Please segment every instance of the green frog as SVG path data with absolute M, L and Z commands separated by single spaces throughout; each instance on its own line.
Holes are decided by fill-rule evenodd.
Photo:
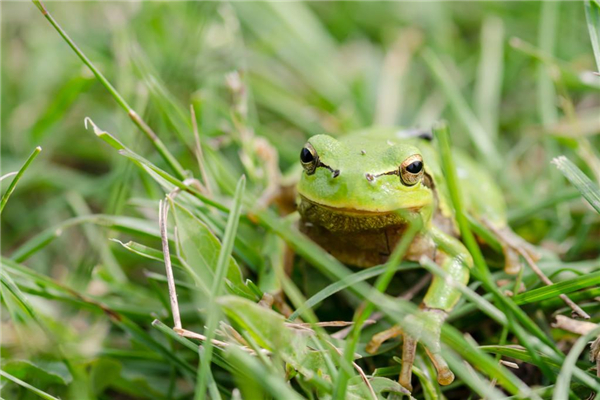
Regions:
M 470 254 L 458 238 L 458 229 L 450 204 L 448 191 L 440 165 L 440 159 L 429 132 L 386 128 L 373 128 L 337 138 L 322 134 L 310 138 L 301 151 L 300 158 L 303 171 L 298 187 L 300 222 L 300 229 L 341 262 L 358 267 L 370 267 L 384 263 L 407 228 L 407 213 L 420 217 L 422 228 L 409 246 L 405 259 L 419 261 L 424 255 L 433 260 L 457 281 L 467 285 L 473 261 Z M 482 220 L 499 230 L 507 230 L 506 208 L 501 191 L 483 167 L 460 151 L 453 151 L 465 209 L 473 218 Z M 454 375 L 442 357 L 439 339 L 441 327 L 447 315 L 460 299 L 460 292 L 444 282 L 442 278 L 434 276 L 420 307 L 429 322 L 421 329 L 427 329 L 434 339 L 426 349 L 435 366 L 440 384 L 447 385 L 454 381 Z M 399 383 L 411 391 L 411 375 L 418 339 L 405 333 L 397 326 L 374 336 L 367 348 L 368 352 L 375 353 L 384 340 L 403 335 L 402 364 Z M 518 260 L 505 245 L 506 272 L 513 273 L 519 270 Z

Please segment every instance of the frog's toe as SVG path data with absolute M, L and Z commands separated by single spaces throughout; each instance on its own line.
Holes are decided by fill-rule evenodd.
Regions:
M 438 373 L 438 383 L 441 385 L 449 385 L 454 381 L 455 377 L 451 370 L 447 368 L 446 369 L 439 372 Z
M 412 368 L 414 363 L 416 352 L 417 340 L 414 338 L 404 333 L 403 337 L 404 339 L 402 351 L 402 362 L 401 369 L 399 377 L 399 382 L 403 387 L 412 392 L 412 386 L 411 382 L 412 374 Z
M 452 383 L 455 377 L 453 373 L 439 351 L 439 349 L 434 352 L 429 349 L 426 349 L 428 354 L 434 365 L 436 369 L 437 373 L 437 380 L 439 384 L 444 386 Z
M 518 252 L 512 248 L 504 244 L 503 249 L 505 260 L 505 265 L 504 270 L 507 274 L 511 275 L 515 275 L 519 272 L 521 267 L 520 258 Z
M 402 331 L 400 327 L 394 325 L 392 328 L 382 331 L 373 336 L 367 345 L 365 349 L 367 353 L 371 354 L 375 354 L 383 343 L 384 342 L 390 339 L 401 335 Z

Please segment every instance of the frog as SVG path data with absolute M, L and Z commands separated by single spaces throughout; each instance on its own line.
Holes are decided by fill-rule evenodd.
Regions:
M 303 169 L 297 188 L 297 208 L 300 215 L 299 228 L 303 233 L 344 264 L 362 268 L 372 267 L 386 262 L 397 244 L 407 230 L 409 220 L 417 218 L 421 223 L 404 256 L 405 260 L 419 261 L 426 257 L 435 262 L 452 278 L 462 284 L 468 283 L 473 260 L 469 252 L 461 241 L 439 155 L 431 132 L 423 130 L 375 127 L 337 137 L 321 134 L 309 138 L 300 153 L 300 163 Z M 510 231 L 507 222 L 506 204 L 500 189 L 489 172 L 466 153 L 457 149 L 452 149 L 465 212 L 499 230 Z M 421 327 L 433 338 L 424 346 L 435 367 L 439 384 L 448 385 L 454 381 L 454 375 L 441 353 L 440 336 L 442 325 L 461 297 L 460 291 L 435 274 L 418 309 L 428 322 Z M 370 353 L 376 353 L 383 341 L 403 335 L 401 369 L 398 381 L 406 389 L 411 390 L 412 369 L 419 337 L 402 331 L 401 327 L 395 326 L 373 336 L 366 349 Z M 503 248 L 505 255 L 505 271 L 515 274 L 521 268 L 510 247 L 506 244 Z

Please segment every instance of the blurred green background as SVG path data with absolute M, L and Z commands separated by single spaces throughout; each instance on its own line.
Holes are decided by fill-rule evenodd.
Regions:
M 308 3 L 128 2 L 48 2 L 47 9 L 135 110 L 147 121 L 183 166 L 198 175 L 188 106 L 193 105 L 207 155 L 209 173 L 223 202 L 227 204 L 240 174 L 249 174 L 249 191 L 259 196 L 269 181 L 259 159 L 239 160 L 245 144 L 237 135 L 236 114 L 247 128 L 276 147 L 284 176 L 295 174 L 298 154 L 307 137 L 321 132 L 336 135 L 377 124 L 429 128 L 433 122 L 445 117 L 451 129 L 453 144 L 470 152 L 486 168 L 491 169 L 506 194 L 511 224 L 527 240 L 543 246 L 565 262 L 591 260 L 599 258 L 600 221 L 574 191 L 549 161 L 564 153 L 597 182 L 600 177 L 599 145 L 600 119 L 600 78 L 590 72 L 596 69 L 582 2 L 312 2 Z M 75 217 L 92 213 L 133 217 L 146 222 L 149 229 L 157 229 L 157 205 L 164 192 L 141 171 L 83 127 L 85 116 L 164 169 L 168 168 L 122 110 L 33 5 L 27 2 L 2 2 L 1 174 L 17 170 L 37 145 L 44 149 L 27 171 L 2 214 L 2 256 L 14 257 L 33 236 Z M 101 313 L 94 313 L 48 295 L 29 297 L 59 337 L 66 353 L 77 364 L 85 365 L 83 390 L 103 398 L 191 396 L 194 387 L 162 363 L 163 356 L 132 342 Z M 163 274 L 163 265 L 136 256 L 107 239 L 115 237 L 127 242 L 131 233 L 87 225 L 61 230 L 62 236 L 24 258 L 29 268 L 77 290 L 107 301 L 131 317 L 140 329 L 147 330 L 155 314 L 168 323 L 166 308 L 157 292 L 166 290 L 164 283 L 147 284 L 147 271 Z M 50 374 L 46 377 L 32 369 L 13 367 L 49 393 L 76 399 L 65 366 L 58 362 L 39 332 L 15 322 L 7 312 L 2 315 L 3 360 L 31 359 Z M 267 261 L 262 260 L 264 231 L 248 237 L 255 256 L 245 274 L 256 282 Z M 321 320 L 351 318 L 353 308 L 338 297 L 323 305 Z M 475 143 L 483 136 L 501 162 L 496 165 Z M 29 398 L 29 393 L 9 383 L 9 398 Z M 129 279 L 127 284 L 113 282 L 114 264 Z M 304 286 L 307 297 L 326 285 L 324 277 L 321 284 Z M 150 234 L 139 241 L 159 249 L 160 242 Z M 466 321 L 462 330 L 478 329 Z M 31 294 L 42 289 L 24 286 Z M 114 373 L 112 384 L 103 375 Z

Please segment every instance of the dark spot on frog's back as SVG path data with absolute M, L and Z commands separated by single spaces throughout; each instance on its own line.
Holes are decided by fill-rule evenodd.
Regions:
M 431 141 L 433 140 L 433 135 L 431 131 L 421 130 L 418 135 L 419 138 L 424 140 Z
M 432 131 L 418 128 L 411 128 L 413 129 L 408 129 L 399 131 L 397 134 L 398 137 L 403 138 L 417 138 L 429 141 L 433 141 L 433 135 Z

